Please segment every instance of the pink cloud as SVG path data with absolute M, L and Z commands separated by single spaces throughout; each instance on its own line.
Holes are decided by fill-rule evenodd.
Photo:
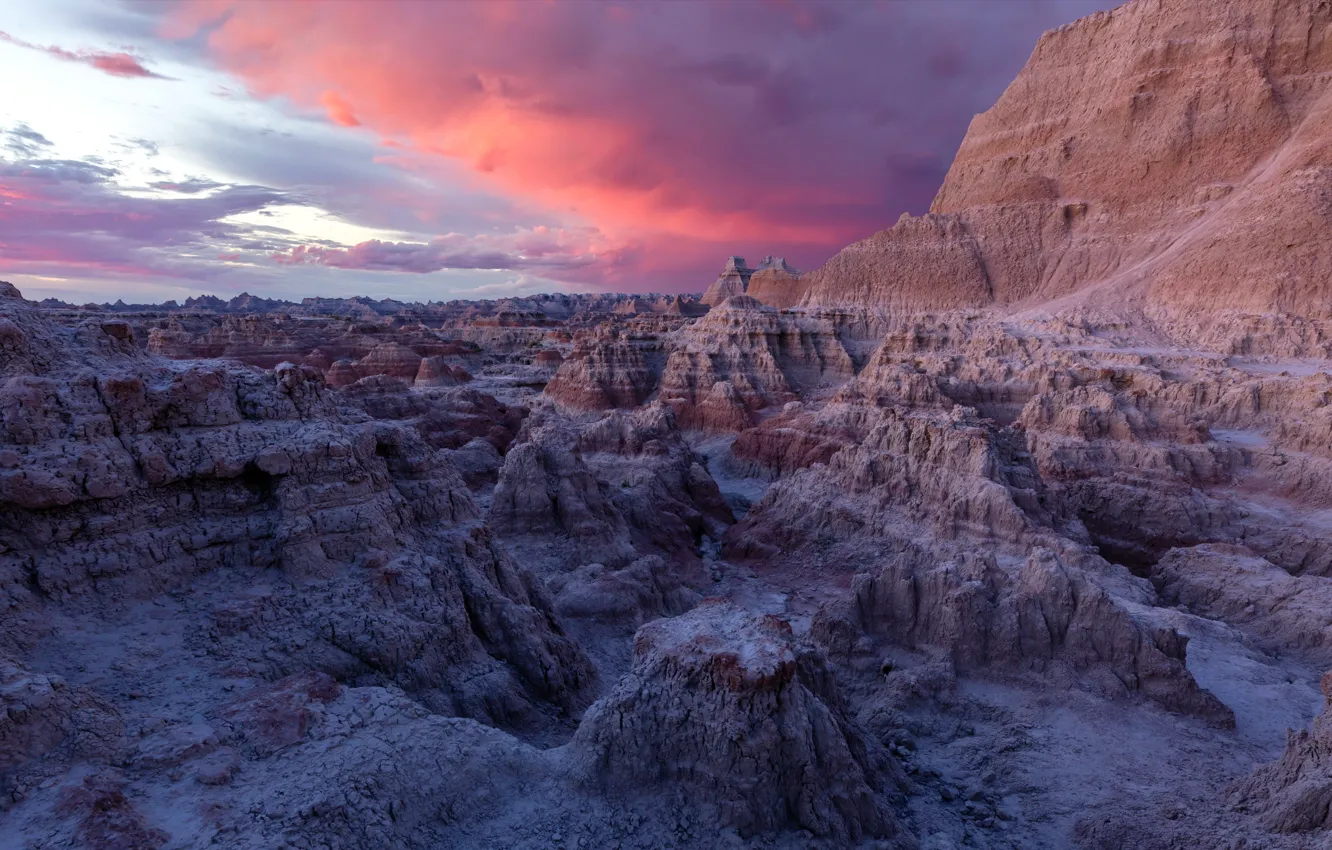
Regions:
M 363 283 L 377 272 L 433 273 L 444 270 L 475 270 L 474 279 L 487 280 L 486 271 L 516 271 L 548 281 L 577 275 L 600 281 L 622 266 L 628 250 L 592 228 L 543 226 L 496 228 L 481 234 L 448 233 L 425 242 L 370 241 L 352 246 L 303 238 L 274 225 L 234 223 L 232 216 L 310 200 L 263 186 L 225 184 L 203 178 L 157 182 L 128 192 L 119 171 L 98 161 L 46 159 L 51 143 L 25 124 L 0 132 L 0 147 L 18 158 L 0 161 L 0 276 L 29 274 L 88 279 L 102 278 L 271 281 L 279 274 L 291 281 L 350 272 Z
M 944 3 L 405 3 L 384 15 L 380 2 L 293 3 L 222 0 L 173 6 L 161 31 L 178 39 L 203 34 L 209 58 L 241 80 L 253 95 L 323 108 L 335 124 L 361 125 L 418 153 L 465 164 L 481 186 L 550 213 L 551 220 L 588 222 L 614 243 L 640 246 L 639 271 L 674 288 L 701 289 L 722 257 L 733 252 L 783 253 L 801 265 L 814 266 L 843 245 L 927 207 L 972 114 L 990 106 L 1044 30 L 1111 3 L 1110 0 L 981 0 Z M 380 246 L 345 249 L 346 254 L 322 254 L 304 262 L 355 262 L 357 248 L 367 257 L 413 258 L 384 265 L 409 270 L 431 265 L 445 256 L 431 251 Z M 593 263 L 576 274 L 605 273 L 607 281 L 624 281 L 623 255 L 613 274 Z
M 334 123 L 347 127 L 359 127 L 361 122 L 353 114 L 351 106 L 346 100 L 334 91 L 326 91 L 320 96 L 319 103 L 325 107 L 328 116 Z
M 113 76 L 129 78 L 142 78 L 171 79 L 146 69 L 139 58 L 125 52 L 111 52 L 87 50 L 73 51 L 56 46 L 41 46 L 17 38 L 0 30 L 0 41 L 21 47 L 39 51 L 63 60 L 84 64 Z

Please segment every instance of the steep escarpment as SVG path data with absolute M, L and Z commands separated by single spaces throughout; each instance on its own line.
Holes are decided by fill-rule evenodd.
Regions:
M 820 268 L 806 275 L 801 304 L 812 306 L 862 306 L 897 312 L 986 306 L 994 300 L 993 289 L 979 245 L 961 218 L 947 215 L 928 215 L 920 217 L 905 216 L 893 227 L 843 249 Z
M 964 215 L 982 240 L 1000 301 L 1055 297 L 1127 273 L 1123 283 L 1146 288 L 1151 302 L 1164 307 L 1322 313 L 1316 289 L 1320 266 L 1328 260 L 1306 239 L 1309 216 L 1326 217 L 1328 209 L 1307 186 L 1328 163 L 1326 145 L 1310 142 L 1320 136 L 1327 88 L 1320 75 L 1332 66 L 1332 53 L 1325 40 L 1330 11 L 1317 2 L 1220 2 L 1203 9 L 1184 2 L 1133 3 L 1078 22 L 1043 36 L 1026 67 L 992 109 L 975 118 L 932 211 Z M 1249 236 L 1230 241 L 1226 235 L 1261 206 L 1269 213 Z M 1274 262 L 1276 246 L 1306 244 L 1297 255 Z M 1002 237 L 1005 230 L 1024 234 L 1026 244 Z
M 1225 0 L 1202 7 L 1181 0 L 1127 3 L 1048 33 L 1038 43 L 1027 65 L 992 108 L 975 117 L 928 215 L 909 219 L 841 252 L 810 276 L 806 304 L 843 303 L 890 310 L 1039 304 L 1074 294 L 1107 310 L 1278 312 L 1327 318 L 1329 254 L 1317 236 L 1332 215 L 1328 185 L 1332 156 L 1327 140 L 1332 45 L 1327 38 L 1330 11 L 1317 1 Z

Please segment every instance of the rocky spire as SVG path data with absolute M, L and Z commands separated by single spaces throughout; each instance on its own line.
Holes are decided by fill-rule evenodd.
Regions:
M 748 267 L 744 258 L 739 256 L 730 256 L 720 276 L 709 288 L 701 300 L 705 304 L 711 307 L 720 303 L 733 296 L 745 294 L 751 277 L 754 271 Z

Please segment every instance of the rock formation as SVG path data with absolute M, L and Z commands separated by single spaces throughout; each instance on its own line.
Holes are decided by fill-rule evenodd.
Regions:
M 721 274 L 709 287 L 700 302 L 711 307 L 719 304 L 732 297 L 745 295 L 753 270 L 747 266 L 743 257 L 734 256 L 729 257 Z
M 733 519 L 714 482 L 684 441 L 670 408 L 653 404 L 630 414 L 618 410 L 580 427 L 557 416 L 527 423 L 524 437 L 508 453 L 493 496 L 489 523 L 502 534 L 519 538 L 538 535 L 545 547 L 553 535 L 571 546 L 571 566 L 591 562 L 620 567 L 636 556 L 657 554 L 692 564 L 697 561 L 697 542 L 704 534 L 718 541 Z
M 1206 310 L 1281 311 L 1326 318 L 1328 295 L 1321 287 L 1329 261 L 1311 235 L 1329 213 L 1320 181 L 1329 164 L 1324 130 L 1326 86 L 1320 81 L 1332 58 L 1323 40 L 1331 12 L 1317 2 L 1225 0 L 1202 10 L 1182 0 L 1133 2 L 1045 34 L 1023 70 L 994 106 L 974 119 L 928 215 L 909 219 L 847 249 L 809 276 L 807 304 L 850 303 L 890 310 L 1035 303 L 1077 292 L 1112 310 L 1133 303 L 1171 311 Z M 1291 256 L 1284 247 L 1304 246 Z
M 847 839 L 894 836 L 901 830 L 881 794 L 892 787 L 894 771 L 885 754 L 870 752 L 836 702 L 822 699 L 818 658 L 807 658 L 794 643 L 789 625 L 774 617 L 756 618 L 722 599 L 709 599 L 686 615 L 645 625 L 636 638 L 634 667 L 611 694 L 589 711 L 572 745 L 587 758 L 590 780 L 612 788 L 619 784 L 678 787 L 717 806 L 723 824 L 737 828 L 742 836 L 772 832 L 793 823 L 817 836 Z
M 1239 810 L 1256 815 L 1270 829 L 1279 833 L 1299 833 L 1328 829 L 1332 802 L 1332 720 L 1328 706 L 1332 704 L 1332 673 L 1325 673 L 1321 682 L 1324 704 L 1323 713 L 1316 718 L 1310 730 L 1289 730 L 1284 753 L 1278 761 L 1260 768 L 1229 790 L 1229 803 Z
M 448 363 L 442 355 L 435 355 L 421 359 L 414 378 L 414 385 L 418 387 L 429 386 L 454 386 L 469 381 L 471 376 L 466 370 L 459 366 Z
M 1312 656 L 1326 666 L 1332 659 L 1332 578 L 1307 575 L 1295 576 L 1240 547 L 1212 544 L 1170 551 L 1152 567 L 1152 578 L 1165 599 L 1181 604 L 1198 614 L 1234 624 L 1279 650 L 1295 651 Z
M 766 255 L 761 261 L 755 272 L 762 271 L 781 271 L 793 275 L 799 275 L 798 271 L 787 263 L 784 257 L 770 255 Z
M 593 333 L 580 336 L 575 341 L 573 350 L 563 362 L 545 389 L 546 396 L 574 409 L 601 410 L 621 406 L 632 407 L 644 402 L 654 390 L 656 376 L 633 341 L 621 335 Z
M 735 395 L 752 412 L 794 400 L 797 389 L 810 389 L 851 376 L 855 364 L 840 341 L 835 326 L 816 317 L 785 316 L 745 295 L 728 299 L 702 319 L 677 332 L 662 373 L 657 397 L 674 408 L 687 427 L 719 430 L 748 422 L 729 400 Z M 716 389 L 718 383 L 729 383 L 731 389 Z
M 798 271 L 785 262 L 784 258 L 770 255 L 764 257 L 757 268 L 750 269 L 742 257 L 730 257 L 721 275 L 707 290 L 700 301 L 702 305 L 714 307 L 733 297 L 747 295 L 769 306 L 784 308 L 792 306 L 799 302 L 804 290 L 804 283 Z
M 847 603 L 821 610 L 812 628 L 813 638 L 844 654 L 852 651 L 859 633 L 867 633 L 910 648 L 936 647 L 945 651 L 955 668 L 961 671 L 993 666 L 1012 671 L 1035 670 L 1048 680 L 1059 680 L 1062 670 L 1085 675 L 1112 694 L 1142 694 L 1170 709 L 1196 715 L 1222 726 L 1234 726 L 1233 712 L 1198 686 L 1184 665 L 1187 639 L 1172 630 L 1152 630 L 1134 621 L 1130 613 L 1090 579 L 1066 565 L 1050 550 L 1037 550 L 1016 570 L 1003 570 L 992 556 L 965 556 L 936 562 L 928 552 L 910 549 L 876 572 L 858 574 Z
M 802 304 L 834 306 L 850 304 L 888 311 L 907 312 L 985 306 L 993 301 L 993 289 L 980 246 L 959 217 L 933 214 L 915 218 L 905 216 L 892 228 L 847 247 L 822 266 L 805 276 Z
M 313 667 L 336 675 L 397 682 L 430 702 L 484 718 L 518 720 L 544 699 L 576 709 L 593 677 L 579 650 L 562 635 L 544 596 L 480 530 L 465 527 L 479 512 L 453 466 L 408 428 L 343 418 L 336 412 L 317 372 L 288 364 L 266 374 L 209 363 L 171 364 L 138 353 L 101 327 L 65 332 L 13 301 L 4 305 L 6 320 L 20 331 L 14 355 L 6 351 L 0 409 L 3 413 L 0 532 L 5 542 L 0 570 L 11 624 L 0 647 L 21 652 L 37 638 L 48 605 L 121 604 L 219 580 L 246 602 L 213 612 L 218 644 L 276 674 Z M 396 597 L 415 585 L 412 605 Z
M 8 661 L 0 661 L 0 750 L 0 791 L 7 800 L 22 797 L 27 787 L 45 780 L 60 767 L 67 769 L 71 760 L 109 758 L 122 749 L 123 724 L 118 713 L 106 700 L 87 688 L 72 686 L 61 677 L 39 674 Z
M 751 277 L 746 294 L 763 304 L 780 309 L 784 309 L 796 306 L 803 298 L 807 284 L 806 279 L 783 262 L 779 265 L 768 268 L 759 268 Z
M 852 543 L 867 537 L 891 536 L 909 539 L 923 530 L 938 537 L 1019 541 L 1033 533 L 1035 525 L 1053 522 L 1040 500 L 1039 483 L 1032 471 L 982 424 L 959 409 L 951 415 L 900 414 L 891 408 L 854 444 L 833 453 L 827 463 L 798 470 L 775 485 L 727 539 L 736 555 L 769 556 L 822 541 L 835 545 L 840 540 Z

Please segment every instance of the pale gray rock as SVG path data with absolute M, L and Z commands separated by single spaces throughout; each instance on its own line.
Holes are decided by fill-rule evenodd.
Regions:
M 901 829 L 883 795 L 891 793 L 895 772 L 886 755 L 868 747 L 842 710 L 815 658 L 805 658 L 793 640 L 789 624 L 775 617 L 756 617 L 721 599 L 709 599 L 682 616 L 647 624 L 636 635 L 634 669 L 605 697 L 589 710 L 571 746 L 585 762 L 588 780 L 611 789 L 673 786 L 716 804 L 724 823 L 749 836 L 794 827 L 842 840 L 900 835 Z
M 1332 673 L 1325 673 L 1322 679 L 1322 689 L 1325 701 L 1323 712 L 1314 721 L 1310 730 L 1289 730 L 1285 750 L 1278 761 L 1262 767 L 1229 789 L 1228 798 L 1231 806 L 1241 811 L 1255 814 L 1272 832 L 1293 833 L 1327 830 L 1332 819 L 1332 716 L 1327 708 L 1332 702 Z
M 1234 726 L 1234 713 L 1199 685 L 1184 665 L 1188 639 L 1174 631 L 1141 625 L 1123 605 L 1082 572 L 1061 562 L 1053 551 L 1037 549 L 1018 569 L 1002 569 L 992 556 L 966 554 L 956 559 L 937 558 L 928 551 L 913 548 L 891 559 L 883 568 L 856 576 L 849 600 L 822 607 L 811 627 L 811 638 L 845 659 L 853 654 L 865 633 L 914 650 L 929 647 L 941 649 L 959 672 L 986 670 L 998 673 L 1036 672 L 1048 681 L 1070 684 L 1078 678 L 1088 679 L 1111 696 L 1142 695 L 1173 711 L 1195 715 L 1220 726 Z
M 414 429 L 340 413 L 316 369 L 284 363 L 268 373 L 209 361 L 172 363 L 134 351 L 80 348 L 81 329 L 72 341 L 20 302 L 4 314 L 26 334 L 67 340 L 38 361 L 9 359 L 6 368 L 26 370 L 0 386 L 0 444 L 7 455 L 0 477 L 0 577 L 11 627 L 0 632 L 0 646 L 22 651 L 41 635 L 44 605 L 93 608 L 127 604 L 166 592 L 218 592 L 207 634 L 213 651 L 227 653 L 263 676 L 278 677 L 313 669 L 349 679 L 400 684 L 443 712 L 477 715 L 493 722 L 524 725 L 543 712 L 578 712 L 589 700 L 595 677 L 583 653 L 561 630 L 543 590 L 476 526 L 480 511 L 447 454 L 425 444 Z

